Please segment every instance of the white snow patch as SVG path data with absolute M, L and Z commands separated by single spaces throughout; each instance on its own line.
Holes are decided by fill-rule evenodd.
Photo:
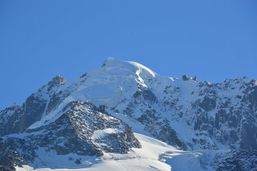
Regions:
M 121 130 L 110 128 L 105 128 L 107 129 L 99 130 L 94 131 L 93 136 L 92 134 L 92 139 L 99 139 L 109 134 L 115 134 L 121 132 Z

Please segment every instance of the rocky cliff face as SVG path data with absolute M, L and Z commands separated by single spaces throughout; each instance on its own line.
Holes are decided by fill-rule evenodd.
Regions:
M 47 151 L 53 150 L 59 155 L 65 155 L 73 153 L 86 156 L 99 156 L 103 155 L 103 152 L 116 153 L 126 153 L 133 147 L 140 148 L 140 144 L 133 134 L 131 128 L 120 120 L 113 117 L 101 111 L 92 104 L 79 101 L 75 101 L 68 104 L 62 110 L 62 115 L 52 123 L 33 129 L 27 129 L 21 133 L 17 134 L 8 134 L 7 136 L 3 136 L 0 140 L 0 148 L 1 152 L 0 159 L 0 164 L 5 164 L 7 155 L 16 154 L 14 158 L 13 155 L 10 164 L 19 165 L 29 164 L 33 166 L 33 162 L 37 156 L 37 149 L 43 148 Z
M 180 149 L 187 150 L 232 150 L 247 160 L 247 155 L 254 156 L 253 151 L 257 150 L 257 81 L 245 77 L 228 80 L 215 84 L 185 76 L 180 79 L 171 77 L 162 77 L 139 63 L 108 59 L 101 67 L 92 72 L 83 75 L 75 82 L 64 81 L 63 77 L 56 77 L 29 97 L 23 105 L 8 107 L 0 112 L 0 128 L 1 142 L 0 149 L 5 152 L 0 157 L 0 161 L 6 161 L 9 155 L 15 153 L 16 158 L 8 161 L 15 164 L 32 163 L 37 157 L 37 149 L 42 148 L 54 151 L 58 154 L 65 155 L 71 153 L 75 153 L 79 155 L 100 156 L 105 152 L 110 153 L 126 153 L 133 147 L 140 148 L 140 144 L 134 136 L 133 131 L 125 122 L 112 116 L 124 116 L 135 120 L 143 125 L 145 131 L 156 138 Z M 237 163 L 237 159 L 232 155 L 216 169 L 233 170 L 234 166 L 228 163 L 233 160 L 232 164 Z M 256 163 L 251 163 L 251 168 L 257 167 Z

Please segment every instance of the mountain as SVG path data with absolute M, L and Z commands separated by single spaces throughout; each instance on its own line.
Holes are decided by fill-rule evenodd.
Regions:
M 94 170 L 108 169 L 127 170 L 199 170 L 236 171 L 257 170 L 257 81 L 246 77 L 226 80 L 220 83 L 213 83 L 197 80 L 196 77 L 183 76 L 179 78 L 161 76 L 148 68 L 136 62 L 124 61 L 108 58 L 102 66 L 93 71 L 84 74 L 75 81 L 66 81 L 62 76 L 57 76 L 26 99 L 22 105 L 10 106 L 0 111 L 0 164 L 4 170 L 12 170 L 16 167 L 49 168 L 56 169 L 60 168 Z

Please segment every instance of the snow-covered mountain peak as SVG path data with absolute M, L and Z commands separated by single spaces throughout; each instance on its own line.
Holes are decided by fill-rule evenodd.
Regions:
M 157 74 L 153 71 L 147 67 L 137 62 L 131 61 L 126 61 L 120 60 L 113 58 L 109 57 L 111 58 L 107 58 L 102 66 L 102 68 L 106 69 L 108 71 L 115 69 L 117 71 L 125 71 L 123 70 L 130 71 L 131 73 L 135 73 L 143 75 L 150 77 L 156 77 Z
M 88 73 L 83 79 L 80 84 L 77 90 L 72 95 L 73 99 L 87 100 L 97 105 L 105 104 L 105 105 L 113 107 L 117 105 L 123 100 L 131 98 L 136 91 L 141 87 L 147 88 L 151 86 L 153 80 L 157 79 L 157 74 L 153 71 L 139 63 L 130 61 L 125 61 L 119 60 L 112 58 L 108 58 L 102 66 L 93 71 Z
M 220 159 L 219 152 L 224 153 L 225 162 L 224 167 L 233 168 L 233 165 L 238 165 L 236 159 L 240 158 L 255 162 L 256 158 L 255 152 L 257 148 L 257 121 L 257 89 L 256 80 L 245 77 L 233 79 L 228 79 L 220 83 L 210 83 L 185 75 L 179 78 L 161 76 L 143 65 L 136 62 L 119 60 L 112 58 L 108 58 L 103 65 L 96 69 L 83 75 L 78 79 L 72 82 L 66 81 L 60 76 L 55 77 L 30 96 L 26 100 L 21 106 L 13 106 L 0 111 L 0 151 L 5 151 L 0 156 L 0 165 L 8 160 L 13 164 L 25 163 L 19 159 L 32 162 L 38 158 L 35 154 L 38 148 L 43 149 L 48 148 L 62 155 L 80 154 L 87 155 L 104 155 L 101 160 L 106 161 L 106 156 L 113 156 L 108 152 L 118 152 L 120 156 L 125 157 L 140 149 L 130 149 L 134 147 L 140 147 L 149 144 L 144 142 L 145 138 L 134 137 L 133 132 L 139 133 L 156 138 L 181 150 L 191 150 L 203 152 L 203 156 L 197 159 L 198 166 L 196 170 L 206 170 L 206 165 L 219 167 Z M 12 149 L 17 146 L 15 153 L 22 151 L 13 161 L 7 157 L 13 152 L 7 149 Z M 230 150 L 236 150 L 235 157 L 231 156 L 235 163 L 230 164 L 231 158 L 225 157 L 226 153 L 230 154 Z M 211 152 L 216 160 L 210 159 L 211 163 L 202 163 Z M 171 165 L 174 170 L 178 169 L 174 159 L 171 159 Z M 183 153 L 191 158 L 194 153 Z M 216 171 L 226 170 L 222 166 Z M 27 149 L 32 154 L 28 156 Z M 34 161 L 33 166 L 39 166 Z M 161 157 L 157 156 L 155 160 Z M 169 159 L 165 162 L 169 163 Z M 144 165 L 148 165 L 147 161 Z

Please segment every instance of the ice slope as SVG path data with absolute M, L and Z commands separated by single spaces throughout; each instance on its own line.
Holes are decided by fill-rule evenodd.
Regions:
M 130 98 L 139 86 L 147 87 L 149 82 L 145 81 L 156 77 L 156 73 L 155 73 L 148 68 L 140 64 L 135 62 L 125 61 L 116 60 L 112 58 L 108 58 L 101 67 L 87 74 L 85 82 L 79 87 L 77 91 L 72 94 L 71 96 L 76 99 L 87 100 L 97 105 L 104 104 L 108 106 L 113 107 L 119 104 L 122 100 Z

